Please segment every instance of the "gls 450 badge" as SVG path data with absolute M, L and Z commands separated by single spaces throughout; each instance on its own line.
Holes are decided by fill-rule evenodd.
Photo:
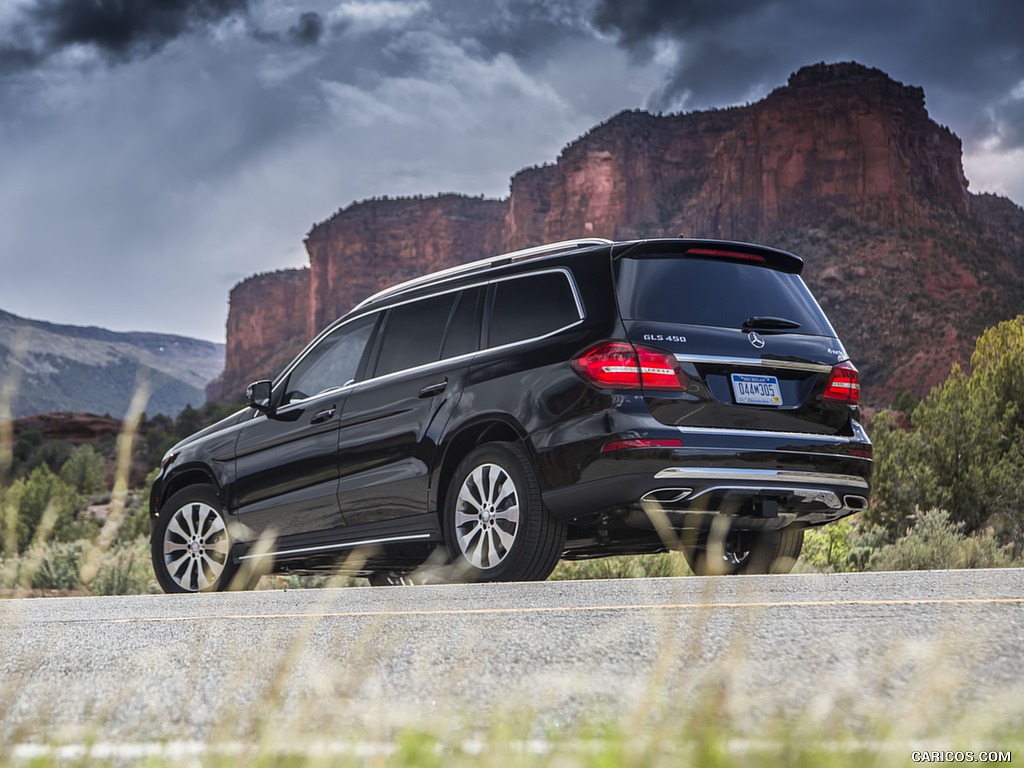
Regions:
M 666 342 L 672 342 L 685 343 L 687 340 L 685 336 L 676 335 L 654 334 L 643 334 L 643 341 Z

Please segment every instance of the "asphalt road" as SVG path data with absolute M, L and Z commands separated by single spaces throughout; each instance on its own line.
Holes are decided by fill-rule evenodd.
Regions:
M 396 728 L 493 728 L 498 722 L 531 722 L 549 732 L 603 719 L 641 721 L 657 710 L 687 717 L 705 707 L 735 732 L 756 734 L 764 722 L 876 724 L 883 719 L 911 735 L 942 718 L 986 717 L 1024 723 L 1024 570 L 728 577 L 308 590 L 206 595 L 0 600 L 0 743 L 109 741 L 120 743 L 265 738 L 270 731 L 292 738 L 384 738 Z

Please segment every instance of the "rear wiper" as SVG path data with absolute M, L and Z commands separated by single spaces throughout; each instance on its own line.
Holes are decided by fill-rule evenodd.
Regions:
M 800 323 L 784 318 L 769 316 L 751 316 L 743 324 L 743 329 L 796 329 L 801 327 Z

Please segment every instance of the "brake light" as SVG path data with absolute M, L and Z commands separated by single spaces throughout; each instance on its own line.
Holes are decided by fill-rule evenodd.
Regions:
M 860 392 L 859 373 L 850 361 L 846 361 L 833 367 L 831 374 L 823 395 L 825 400 L 853 405 L 858 405 L 860 401 Z
M 608 389 L 651 389 L 685 391 L 688 386 L 686 378 L 674 356 L 662 351 L 620 342 L 605 342 L 592 347 L 571 361 L 573 368 L 586 380 L 598 387 Z
M 681 439 L 664 439 L 638 438 L 613 441 L 605 444 L 602 448 L 602 453 L 608 453 L 623 450 L 640 449 L 663 448 L 673 448 L 682 447 L 683 444 Z
M 687 255 L 707 256 L 734 259 L 761 263 L 765 263 L 766 259 L 763 255 L 713 249 L 699 248 L 692 248 L 686 251 Z

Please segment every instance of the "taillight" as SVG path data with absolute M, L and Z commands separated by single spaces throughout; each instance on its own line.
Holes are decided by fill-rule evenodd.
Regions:
M 612 441 L 605 444 L 602 448 L 602 453 L 614 452 L 624 450 L 664 448 L 673 448 L 682 447 L 683 444 L 681 439 L 664 439 L 637 438 Z
M 589 349 L 571 361 L 572 366 L 586 380 L 598 387 L 609 389 L 651 389 L 684 391 L 688 386 L 685 375 L 673 355 L 662 351 L 620 342 L 603 342 Z
M 831 374 L 823 395 L 825 400 L 853 405 L 858 405 L 860 401 L 860 392 L 859 373 L 850 361 L 846 361 L 833 367 Z

